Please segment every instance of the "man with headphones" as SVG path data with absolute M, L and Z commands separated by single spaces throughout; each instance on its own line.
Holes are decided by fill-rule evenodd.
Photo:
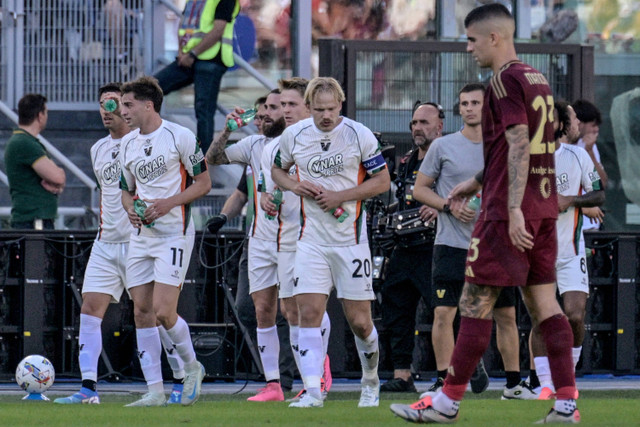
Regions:
M 404 236 L 397 241 L 389 261 L 387 276 L 382 286 L 382 320 L 385 332 L 390 336 L 391 358 L 395 377 L 381 386 L 381 391 L 392 392 L 416 392 L 411 371 L 411 367 L 414 345 L 415 317 L 420 297 L 424 298 L 426 306 L 430 308 L 432 251 L 435 232 L 431 229 Z M 409 126 L 415 147 L 401 159 L 396 180 L 398 205 L 398 211 L 418 208 L 422 221 L 426 223 L 434 220 L 438 211 L 416 201 L 413 196 L 413 188 L 419 168 L 432 141 L 441 136 L 443 127 L 444 111 L 439 105 L 431 102 L 424 103 L 417 101 L 414 106 L 412 119 Z

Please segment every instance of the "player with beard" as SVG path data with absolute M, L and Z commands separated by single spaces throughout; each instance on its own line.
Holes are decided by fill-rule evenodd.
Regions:
M 263 210 L 270 212 L 271 217 L 279 223 L 277 240 L 278 244 L 278 276 L 279 280 L 278 293 L 281 303 L 281 309 L 289 324 L 291 348 L 299 371 L 301 371 L 300 365 L 299 342 L 299 316 L 297 304 L 293 293 L 295 285 L 294 265 L 295 261 L 296 242 L 300 229 L 300 198 L 291 192 L 283 192 L 282 202 L 278 208 L 273 203 L 272 193 L 276 186 L 271 177 L 271 166 L 274 162 L 280 145 L 280 138 L 276 137 L 264 147 L 261 164 L 264 182 L 263 194 L 260 198 Z M 309 109 L 304 100 L 304 94 L 309 80 L 298 77 L 294 77 L 289 79 L 280 79 L 279 84 L 281 94 L 280 98 L 284 117 L 287 127 L 309 117 Z M 324 367 L 321 388 L 324 399 L 331 387 L 332 380 L 328 356 L 326 355 L 329 342 L 331 323 L 326 311 L 323 316 L 321 327 L 324 353 Z M 288 401 L 299 401 L 307 391 L 303 388 L 296 396 Z M 297 167 L 292 167 L 289 172 L 290 176 L 297 176 Z
M 420 299 L 423 298 L 428 308 L 431 304 L 431 268 L 434 234 L 432 229 L 401 237 L 397 242 L 390 257 L 386 277 L 381 290 L 382 296 L 381 305 L 384 330 L 388 330 L 394 377 L 381 386 L 380 390 L 386 392 L 416 392 L 411 370 L 415 337 L 415 316 Z M 397 188 L 398 211 L 418 208 L 423 222 L 427 223 L 436 217 L 437 211 L 417 201 L 414 196 L 414 186 L 420 166 L 432 142 L 442 135 L 444 112 L 440 106 L 432 102 L 422 103 L 418 101 L 415 105 L 409 126 L 415 147 L 401 159 L 396 180 Z
M 558 204 L 559 214 L 557 224 L 558 254 L 556 264 L 557 284 L 559 293 L 563 301 L 563 309 L 573 330 L 573 346 L 572 351 L 574 370 L 580 358 L 585 332 L 584 318 L 586 313 L 586 304 L 589 293 L 589 283 L 586 265 L 586 256 L 582 224 L 581 208 L 599 206 L 605 202 L 605 195 L 597 169 L 590 155 L 576 143 L 580 137 L 578 126 L 579 121 L 571 105 L 562 101 L 556 101 L 555 106 L 557 116 L 555 133 L 557 148 L 555 152 L 556 182 L 558 194 Z M 538 399 L 544 400 L 552 398 L 554 392 L 548 360 L 539 327 L 534 327 L 531 332 L 531 349 L 536 372 L 541 388 Z
M 250 294 L 254 302 L 257 324 L 257 342 L 267 385 L 254 396 L 247 399 L 251 401 L 284 401 L 284 396 L 280 382 L 279 358 L 280 344 L 276 325 L 278 288 L 277 251 L 278 222 L 268 220 L 260 202 L 261 194 L 256 187 L 256 178 L 253 187 L 255 213 L 249 234 L 249 250 L 248 257 Z M 261 171 L 260 164 L 264 147 L 273 138 L 279 136 L 286 126 L 280 101 L 280 89 L 274 89 L 269 94 L 263 108 L 262 135 L 254 135 L 244 138 L 235 144 L 225 147 L 225 143 L 219 139 L 213 141 L 206 154 L 207 162 L 214 165 L 235 163 L 250 166 L 255 176 L 259 176 Z M 227 120 L 238 116 L 242 111 L 237 109 L 227 116 Z
M 575 380 L 571 352 L 573 339 L 571 327 L 556 298 L 555 265 L 557 252 L 556 221 L 558 214 L 558 201 L 555 182 L 553 113 L 554 103 L 550 87 L 543 74 L 518 59 L 514 44 L 515 20 L 507 8 L 498 2 L 474 8 L 466 17 L 467 50 L 481 67 L 492 68 L 493 74 L 485 95 L 482 114 L 484 169 L 474 177 L 457 185 L 450 193 L 452 209 L 483 189 L 480 217 L 475 224 L 465 266 L 465 282 L 460 300 L 460 328 L 443 388 L 434 396 L 428 396 L 411 405 L 393 404 L 390 409 L 398 416 L 415 422 L 438 423 L 454 423 L 458 418 L 459 406 L 475 368 L 490 342 L 493 325 L 493 307 L 503 287 L 519 286 L 533 324 L 539 326 L 547 350 L 557 401 L 540 423 L 578 423 L 580 418 L 575 399 Z

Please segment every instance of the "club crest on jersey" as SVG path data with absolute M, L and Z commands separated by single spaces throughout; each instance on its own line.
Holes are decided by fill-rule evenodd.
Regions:
M 161 155 L 154 159 L 148 162 L 141 160 L 135 165 L 135 174 L 137 179 L 142 183 L 147 183 L 152 181 L 156 179 L 162 175 L 167 172 L 167 167 L 164 156 Z
M 116 159 L 118 157 L 119 153 L 119 149 L 120 148 L 116 149 L 111 153 L 112 159 Z
M 102 169 L 101 174 L 104 185 L 109 185 L 119 181 L 121 173 L 121 167 L 119 161 L 110 162 L 105 164 Z
M 329 148 L 331 144 L 331 142 L 330 138 L 326 137 L 323 137 L 320 142 L 321 147 L 323 151 L 328 151 Z
M 152 145 L 150 144 L 150 140 L 146 140 L 145 143 L 145 145 L 143 147 L 144 152 L 146 156 L 150 156 L 152 152 Z
M 324 158 L 320 155 L 313 156 L 308 162 L 307 169 L 310 175 L 315 178 L 319 178 L 325 176 L 335 175 L 343 171 L 344 167 L 343 164 L 343 154 L 337 154 Z

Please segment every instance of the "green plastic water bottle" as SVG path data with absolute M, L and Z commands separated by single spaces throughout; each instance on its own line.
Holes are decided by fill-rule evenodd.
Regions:
M 337 206 L 339 207 L 330 210 L 329 213 L 333 215 L 337 220 L 339 223 L 343 223 L 349 215 L 349 213 L 340 206 Z
M 146 219 L 145 218 L 145 213 L 147 206 L 145 202 L 136 195 L 133 200 L 134 202 L 134 209 L 136 213 L 140 218 L 145 226 L 145 227 L 149 228 L 153 226 L 154 226 L 155 222 L 148 223 Z
M 103 106 L 104 110 L 111 113 L 117 110 L 118 108 L 118 102 L 114 99 L 106 99 L 108 100 L 104 101 Z
M 276 215 L 271 215 L 270 216 L 268 212 L 265 213 L 265 217 L 270 220 L 274 220 L 276 216 L 283 199 L 283 193 L 281 189 L 277 188 L 275 188 L 272 194 L 273 199 L 272 203 L 276 205 L 276 210 L 275 208 Z
M 230 131 L 234 131 L 241 127 L 247 125 L 252 119 L 253 121 L 258 109 L 252 108 L 247 110 L 243 113 L 237 118 L 233 118 L 228 120 L 226 125 Z
M 468 208 L 474 211 L 476 211 L 480 208 L 481 204 L 481 193 L 477 193 L 477 194 L 470 198 L 467 204 Z

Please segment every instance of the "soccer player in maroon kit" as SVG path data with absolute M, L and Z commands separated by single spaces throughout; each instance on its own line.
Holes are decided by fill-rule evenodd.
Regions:
M 458 416 L 458 409 L 471 376 L 491 337 L 493 306 L 503 286 L 520 286 L 524 301 L 534 322 L 542 332 L 549 358 L 553 381 L 557 391 L 555 405 L 541 423 L 578 423 L 581 419 L 574 400 L 575 386 L 571 348 L 573 337 L 570 326 L 556 299 L 555 277 L 557 198 L 555 184 L 553 114 L 554 102 L 547 80 L 540 72 L 518 60 L 513 40 L 515 23 L 510 11 L 500 4 L 494 3 L 473 9 L 465 19 L 468 42 L 467 49 L 481 67 L 490 67 L 494 73 L 485 95 L 482 118 L 485 166 L 483 171 L 454 188 L 450 195 L 452 204 L 464 202 L 482 187 L 483 193 L 480 215 L 473 232 L 466 263 L 465 283 L 460 301 L 461 322 L 457 341 L 443 389 L 411 405 L 392 404 L 391 409 L 396 415 L 413 422 L 436 423 L 454 423 Z

